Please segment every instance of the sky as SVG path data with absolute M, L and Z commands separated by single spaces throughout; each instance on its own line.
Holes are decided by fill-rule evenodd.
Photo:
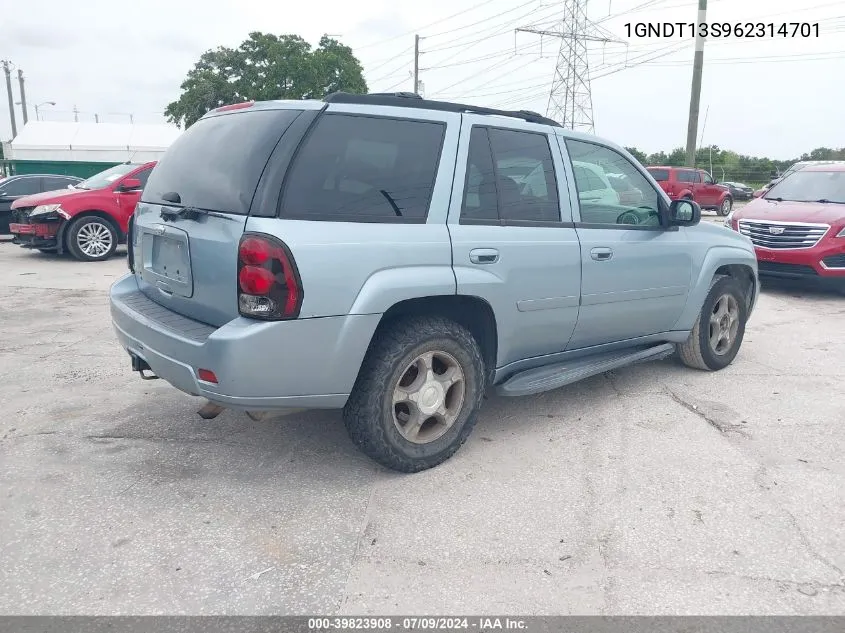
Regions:
M 13 62 L 13 78 L 23 69 L 30 119 L 35 118 L 32 105 L 52 101 L 57 104 L 40 106 L 41 119 L 72 121 L 75 106 L 81 121 L 121 122 L 162 123 L 165 105 L 178 98 L 182 79 L 204 51 L 221 45 L 235 47 L 252 31 L 298 34 L 315 45 L 327 33 L 350 47 L 363 64 L 370 91 L 412 90 L 414 34 L 420 34 L 420 76 L 426 97 L 546 113 L 560 40 L 516 31 L 517 26 L 559 31 L 564 0 L 428 0 L 419 3 L 406 0 L 322 0 L 314 4 L 281 0 L 150 0 L 132 3 L 109 0 L 86 0 L 70 4 L 63 0 L 0 0 L 0 58 Z M 707 22 L 748 23 L 819 22 L 819 38 L 709 39 L 705 42 L 699 140 L 741 153 L 787 160 L 819 146 L 845 147 L 845 126 L 841 126 L 845 87 L 845 0 L 792 0 L 709 0 Z M 651 153 L 685 145 L 695 40 L 687 34 L 670 38 L 638 37 L 624 25 L 642 22 L 695 22 L 697 0 L 588 0 L 588 16 L 611 42 L 590 42 L 588 54 L 596 135 Z M 5 98 L 0 101 L 0 139 L 8 140 L 11 130 Z M 19 100 L 17 81 L 13 81 L 15 101 Z M 17 123 L 21 125 L 20 106 L 16 106 Z

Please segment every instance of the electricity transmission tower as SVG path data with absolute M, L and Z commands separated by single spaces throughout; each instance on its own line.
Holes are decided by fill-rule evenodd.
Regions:
M 563 15 L 560 21 L 549 30 L 532 26 L 517 28 L 516 31 L 557 38 L 561 40 L 558 58 L 547 107 L 547 116 L 560 122 L 564 127 L 590 133 L 594 131 L 594 125 L 587 46 L 588 42 L 624 43 L 604 29 L 587 18 L 586 8 L 588 0 L 563 0 Z

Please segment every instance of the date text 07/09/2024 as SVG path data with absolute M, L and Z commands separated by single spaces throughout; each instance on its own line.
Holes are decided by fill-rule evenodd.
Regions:
M 638 22 L 624 24 L 628 38 L 680 38 L 700 36 L 706 38 L 778 38 L 818 38 L 820 34 L 820 23 L 795 22 L 783 23 L 740 22 L 736 23 L 724 22 L 699 22 Z
M 314 617 L 308 619 L 308 629 L 312 631 L 355 630 L 399 631 L 467 630 L 484 632 L 489 631 L 507 630 L 524 631 L 528 628 L 525 620 L 520 618 L 502 617 L 472 617 L 460 616 L 452 617 L 413 616 L 400 618 L 382 617 Z

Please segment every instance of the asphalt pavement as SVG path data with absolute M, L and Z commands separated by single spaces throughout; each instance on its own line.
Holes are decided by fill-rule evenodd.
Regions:
M 106 614 L 845 614 L 845 391 L 844 297 L 790 285 L 766 285 L 736 363 L 717 374 L 689 370 L 670 360 L 620 370 L 536 397 L 487 399 L 469 442 L 446 464 L 420 474 L 402 475 L 384 470 L 358 453 L 347 438 L 338 412 L 305 412 L 259 421 L 228 411 L 210 422 L 195 415 L 202 402 L 157 381 L 143 381 L 130 371 L 128 356 L 117 345 L 109 321 L 107 287 L 126 270 L 124 257 L 88 265 L 0 244 L 0 614 Z

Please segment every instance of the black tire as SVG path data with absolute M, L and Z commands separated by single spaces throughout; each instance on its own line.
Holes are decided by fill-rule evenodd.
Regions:
M 436 317 L 422 317 L 398 321 L 378 333 L 367 354 L 352 392 L 343 412 L 344 421 L 349 435 L 355 445 L 374 461 L 391 469 L 407 473 L 417 472 L 436 466 L 451 457 L 465 441 L 473 428 L 485 389 L 485 369 L 478 343 L 465 328 L 447 319 Z M 463 374 L 463 396 L 454 421 L 442 435 L 427 443 L 412 443 L 399 432 L 395 418 L 394 391 L 415 359 L 428 352 L 444 353 L 456 361 Z
M 713 279 L 710 289 L 702 307 L 701 312 L 688 340 L 684 343 L 677 345 L 678 354 L 682 362 L 688 367 L 709 371 L 721 370 L 731 364 L 740 349 L 744 335 L 748 312 L 747 298 L 740 283 L 731 277 L 718 276 Z M 719 354 L 711 344 L 711 334 L 710 321 L 718 302 L 724 297 L 732 297 L 737 309 L 737 327 L 735 333 L 731 336 L 730 345 Z
M 115 252 L 118 244 L 119 236 L 112 222 L 99 216 L 83 216 L 73 220 L 68 228 L 66 233 L 67 249 L 76 260 L 89 262 L 94 261 L 102 261 L 111 257 Z M 85 236 L 92 236 L 97 235 L 103 236 L 101 240 L 85 239 Z
M 717 209 L 718 216 L 726 217 L 731 211 L 733 206 L 733 201 L 731 197 L 726 197 L 724 201 L 720 205 Z

